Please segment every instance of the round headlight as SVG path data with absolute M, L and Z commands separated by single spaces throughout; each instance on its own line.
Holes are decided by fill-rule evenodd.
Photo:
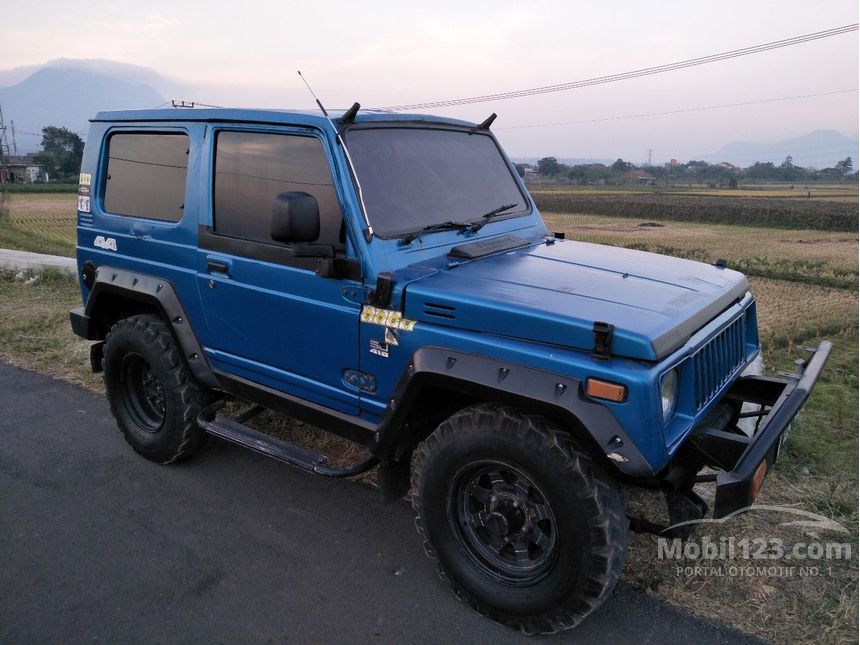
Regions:
M 661 397 L 663 417 L 664 423 L 670 417 L 674 409 L 678 391 L 678 377 L 677 370 L 673 369 L 664 375 L 661 382 Z

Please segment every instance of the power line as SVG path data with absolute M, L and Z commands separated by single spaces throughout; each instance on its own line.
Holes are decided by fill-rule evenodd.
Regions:
M 420 109 L 445 107 L 524 97 L 569 90 L 609 83 L 668 72 L 754 54 L 848 33 L 858 30 L 858 23 L 838 27 L 738 49 L 651 67 L 610 75 L 563 83 L 532 88 L 477 96 L 385 107 L 380 109 L 395 111 L 406 111 Z
M 682 108 L 674 110 L 605 117 L 584 120 L 530 124 L 497 127 L 495 130 L 517 129 L 528 128 L 561 126 L 596 123 L 600 122 L 643 118 L 712 110 L 771 103 L 793 100 L 858 92 L 860 89 L 848 89 L 817 93 L 740 102 L 728 104 Z

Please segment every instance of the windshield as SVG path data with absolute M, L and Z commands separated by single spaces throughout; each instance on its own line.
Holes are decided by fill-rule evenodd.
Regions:
M 419 128 L 376 127 L 351 129 L 347 136 L 350 155 L 360 182 L 367 214 L 375 233 L 382 237 L 397 237 L 449 222 L 481 222 L 483 217 L 502 218 L 526 214 L 529 210 L 529 202 L 520 190 L 505 159 L 492 137 L 485 134 L 462 130 Z

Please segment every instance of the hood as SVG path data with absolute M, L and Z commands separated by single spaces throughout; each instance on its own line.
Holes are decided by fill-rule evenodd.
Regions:
M 591 351 L 594 346 L 593 324 L 598 320 L 616 326 L 610 350 L 613 355 L 652 361 L 660 360 L 683 345 L 696 331 L 748 292 L 750 286 L 742 273 L 706 264 L 652 253 L 567 240 L 554 242 L 455 265 L 405 286 L 405 316 L 413 320 Z

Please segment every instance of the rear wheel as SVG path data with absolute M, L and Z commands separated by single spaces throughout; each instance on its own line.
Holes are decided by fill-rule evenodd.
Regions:
M 160 463 L 169 463 L 188 457 L 200 448 L 205 440 L 205 433 L 196 424 L 196 416 L 205 404 L 205 391 L 192 380 L 166 323 L 157 316 L 146 314 L 124 319 L 113 325 L 106 339 L 104 349 L 104 377 L 109 405 L 119 427 L 129 444 L 144 457 Z
M 479 405 L 456 413 L 437 428 L 425 442 L 417 458 L 412 482 L 418 491 L 413 499 L 419 531 L 425 536 L 427 551 L 438 559 L 441 576 L 449 581 L 457 596 L 485 615 L 527 633 L 551 633 L 574 626 L 606 599 L 619 577 L 626 549 L 627 521 L 619 488 L 571 440 L 567 434 L 546 419 L 523 414 L 513 408 Z

